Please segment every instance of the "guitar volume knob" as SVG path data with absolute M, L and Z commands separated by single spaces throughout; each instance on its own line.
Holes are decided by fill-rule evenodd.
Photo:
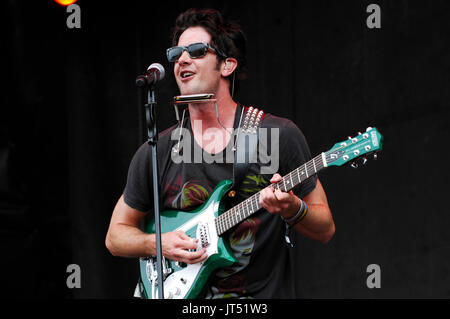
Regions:
M 164 294 L 166 295 L 165 298 L 166 299 L 173 299 L 173 293 L 171 292 L 167 293 L 169 294 Z

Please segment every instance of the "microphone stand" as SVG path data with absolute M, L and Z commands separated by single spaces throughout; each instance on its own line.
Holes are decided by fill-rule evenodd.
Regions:
M 148 138 L 147 143 L 151 146 L 152 152 L 152 165 L 153 187 L 154 209 L 155 227 L 156 245 L 158 292 L 158 299 L 164 299 L 164 292 L 162 258 L 161 233 L 160 214 L 159 204 L 160 200 L 159 193 L 158 172 L 157 149 L 158 133 L 156 125 L 155 110 L 156 103 L 155 94 L 155 86 L 153 82 L 149 85 L 146 85 L 147 89 L 147 102 L 145 105 L 145 110 L 147 126 L 147 132 Z

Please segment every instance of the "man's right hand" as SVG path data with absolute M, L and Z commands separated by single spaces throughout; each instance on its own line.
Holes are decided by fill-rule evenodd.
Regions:
M 125 203 L 122 195 L 118 201 L 112 215 L 107 235 L 105 239 L 106 246 L 113 255 L 132 258 L 156 255 L 156 238 L 155 234 L 148 234 L 143 232 L 139 227 L 146 213 L 132 208 Z M 162 252 L 163 256 L 169 259 L 190 264 L 201 262 L 207 258 L 206 249 L 203 248 L 197 251 L 198 244 L 198 240 L 189 237 L 182 231 L 175 231 L 161 234 Z
M 197 251 L 198 245 L 198 239 L 195 239 L 188 236 L 182 231 L 175 231 L 171 232 L 165 233 L 161 235 L 162 251 L 163 256 L 169 259 L 190 264 L 198 263 L 206 259 L 208 257 L 205 247 Z

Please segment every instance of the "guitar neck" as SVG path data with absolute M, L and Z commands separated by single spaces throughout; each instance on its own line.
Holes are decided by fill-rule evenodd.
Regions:
M 258 211 L 262 208 L 259 202 L 260 192 L 253 195 L 216 218 L 216 228 L 219 236 L 221 235 L 250 216 Z M 285 192 L 289 191 L 320 171 L 321 170 L 327 167 L 327 158 L 329 155 L 325 153 L 321 153 L 321 154 L 284 176 L 282 180 L 269 186 L 275 189 L 279 189 Z

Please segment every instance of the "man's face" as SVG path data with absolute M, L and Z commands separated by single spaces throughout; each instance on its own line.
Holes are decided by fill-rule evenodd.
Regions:
M 174 74 L 181 94 L 183 95 L 203 93 L 216 93 L 218 89 L 221 74 L 217 66 L 217 57 L 215 53 L 209 50 L 208 53 L 203 57 L 194 59 L 190 57 L 187 51 L 183 52 L 179 59 L 174 65 Z M 177 46 L 186 46 L 190 44 L 201 42 L 206 43 L 210 43 L 211 37 L 209 33 L 202 27 L 190 27 L 183 32 L 180 37 Z

